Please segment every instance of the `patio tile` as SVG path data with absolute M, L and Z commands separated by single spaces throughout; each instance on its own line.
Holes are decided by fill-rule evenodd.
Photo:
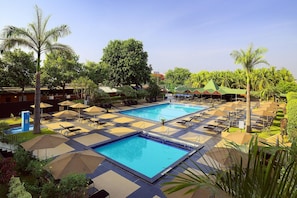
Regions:
M 179 129 L 175 129 L 170 127 L 165 126 L 161 126 L 156 128 L 155 128 L 151 130 L 151 131 L 163 134 L 164 135 L 171 135 L 177 132 L 178 130 Z
M 142 129 L 148 128 L 153 126 L 156 124 L 149 122 L 144 121 L 140 121 L 138 122 L 132 123 L 131 126 Z
M 136 130 L 130 128 L 124 127 L 116 127 L 109 129 L 108 132 L 118 136 L 121 136 L 132 132 L 136 132 Z
M 134 121 L 135 119 L 125 117 L 121 117 L 120 118 L 116 118 L 112 121 L 114 122 L 119 123 L 128 123 Z
M 115 172 L 110 170 L 100 175 L 93 179 L 92 179 L 96 188 L 99 190 L 103 189 L 107 191 L 110 195 L 110 197 L 127 197 L 138 189 L 140 188 L 140 186 L 136 184 L 122 176 Z
M 93 134 L 91 134 L 76 138 L 74 138 L 74 140 L 86 146 L 89 146 L 93 144 L 102 142 L 107 140 L 111 138 L 108 138 L 108 137 L 95 133 Z

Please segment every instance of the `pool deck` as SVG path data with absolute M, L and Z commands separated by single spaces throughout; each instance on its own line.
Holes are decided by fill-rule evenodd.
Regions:
M 110 113 L 100 113 L 97 117 L 104 120 L 107 123 L 100 125 L 94 124 L 88 121 L 80 120 L 71 120 L 62 122 L 63 126 L 70 126 L 72 125 L 81 129 L 80 133 L 76 134 L 67 134 L 69 141 L 55 148 L 43 150 L 34 151 L 34 154 L 42 158 L 54 157 L 61 154 L 73 151 L 78 151 L 90 149 L 94 146 L 120 137 L 134 132 L 147 131 L 190 142 L 198 145 L 202 149 L 188 158 L 185 162 L 195 161 L 203 166 L 207 166 L 201 160 L 201 155 L 214 146 L 222 141 L 221 133 L 205 130 L 202 126 L 212 120 L 216 119 L 216 116 L 205 117 L 202 121 L 194 120 L 187 125 L 176 123 L 179 120 L 186 119 L 198 113 L 189 115 L 170 121 L 166 122 L 164 126 L 159 122 L 150 121 L 125 115 L 118 113 L 119 110 L 123 110 L 160 104 L 165 102 L 146 103 L 137 105 L 118 107 Z M 135 175 L 128 172 L 107 160 L 104 160 L 102 164 L 97 168 L 93 174 L 87 175 L 94 181 L 94 185 L 89 189 L 90 193 L 103 189 L 110 193 L 110 197 L 146 198 L 161 198 L 166 197 L 161 189 L 163 183 L 172 179 L 172 177 L 166 174 L 161 178 L 152 184 L 143 180 Z M 61 123 L 60 121 L 43 121 L 42 125 L 65 135 L 65 131 L 61 130 L 59 126 Z M 171 174 L 177 174 L 183 170 L 178 166 L 167 173 Z M 209 111 L 208 106 L 204 111 Z M 199 105 L 197 103 L 192 104 Z

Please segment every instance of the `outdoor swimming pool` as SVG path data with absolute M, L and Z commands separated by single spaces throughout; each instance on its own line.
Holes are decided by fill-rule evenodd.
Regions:
M 119 113 L 126 115 L 137 117 L 154 121 L 160 121 L 161 119 L 165 119 L 166 121 L 175 119 L 179 117 L 185 116 L 185 115 L 197 112 L 205 109 L 206 108 L 202 106 L 190 105 L 180 104 L 166 103 L 168 104 L 164 104 L 147 107 L 140 108 L 122 111 Z
M 5 132 L 5 133 L 10 134 L 24 133 L 23 132 L 25 131 L 22 131 L 22 127 L 14 127 L 6 131 Z M 32 130 L 33 130 L 34 126 L 32 125 L 29 126 L 29 131 Z
M 167 170 L 177 165 L 177 162 L 180 162 L 187 157 L 187 155 L 192 151 L 180 148 L 141 136 L 142 135 L 134 135 L 100 146 L 92 148 L 97 152 L 105 156 L 113 161 L 122 165 L 129 171 L 142 178 L 152 183 L 163 175 L 164 175 Z

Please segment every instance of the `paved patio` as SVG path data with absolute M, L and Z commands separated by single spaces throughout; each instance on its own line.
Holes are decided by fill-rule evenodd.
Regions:
M 84 132 L 69 135 L 70 140 L 62 146 L 54 149 L 35 153 L 37 155 L 51 157 L 67 152 L 89 149 L 93 146 L 119 137 L 131 133 L 142 131 L 144 130 L 193 143 L 203 147 L 203 149 L 191 156 L 186 162 L 192 160 L 204 166 L 206 165 L 201 159 L 201 155 L 221 141 L 221 135 L 215 132 L 208 131 L 203 128 L 203 125 L 217 117 L 210 116 L 200 120 L 193 120 L 187 127 L 175 122 L 184 119 L 188 119 L 195 114 L 190 115 L 167 122 L 166 122 L 164 126 L 159 122 L 150 121 L 132 117 L 118 113 L 117 111 L 123 109 L 128 109 L 150 105 L 156 105 L 159 103 L 151 103 L 149 104 L 135 106 L 123 107 L 111 113 L 106 113 L 98 115 L 97 117 L 106 121 L 106 124 L 98 125 L 90 122 L 78 120 L 74 120 L 66 122 L 59 122 L 53 121 L 53 123 L 48 122 L 43 125 L 58 132 L 61 132 L 60 125 L 65 126 L 73 126 L 81 128 Z M 152 184 L 117 166 L 108 160 L 105 160 L 96 170 L 93 174 L 88 175 L 94 182 L 94 187 L 98 190 L 104 189 L 110 193 L 111 197 L 121 197 L 136 198 L 140 197 L 145 198 L 159 197 L 161 198 L 166 197 L 161 189 L 163 183 L 172 179 L 170 176 L 166 175 Z M 178 166 L 169 171 L 170 174 L 176 174 L 182 170 Z M 208 111 L 207 109 L 203 111 Z

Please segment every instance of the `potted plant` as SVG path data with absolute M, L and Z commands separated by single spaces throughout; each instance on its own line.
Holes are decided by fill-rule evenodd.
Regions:
M 161 122 L 163 126 L 164 125 L 166 120 L 165 118 L 161 118 Z

